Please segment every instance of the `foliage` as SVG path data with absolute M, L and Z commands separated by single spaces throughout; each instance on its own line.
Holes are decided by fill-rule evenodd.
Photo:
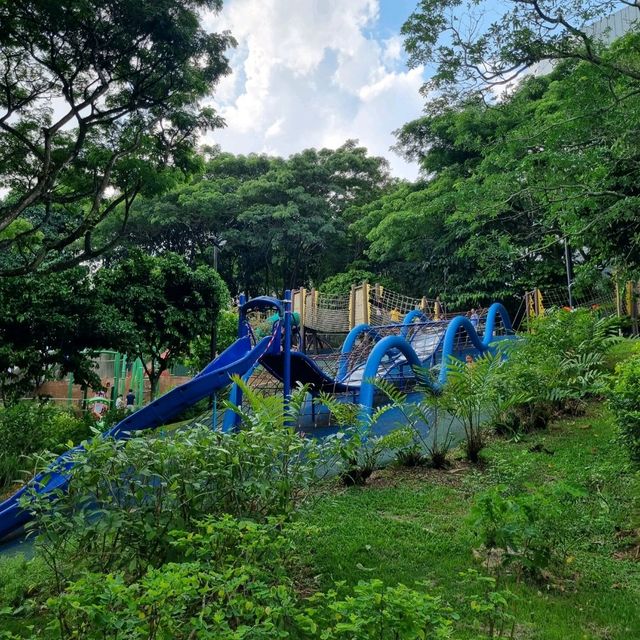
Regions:
M 498 590 L 498 582 L 495 577 L 481 574 L 476 569 L 469 569 L 460 574 L 462 581 L 473 586 L 476 592 L 468 597 L 469 606 L 473 613 L 477 625 L 484 633 L 484 637 L 491 638 L 514 638 L 516 618 L 510 611 L 516 596 L 508 589 Z
M 323 281 L 319 288 L 320 292 L 330 295 L 344 295 L 349 293 L 352 285 L 359 285 L 367 280 L 370 284 L 377 283 L 386 287 L 394 285 L 386 277 L 375 274 L 368 270 L 355 268 L 350 268 L 340 273 L 336 273 Z
M 164 190 L 198 162 L 193 153 L 200 131 L 223 124 L 212 109 L 197 104 L 229 70 L 224 52 L 235 43 L 228 33 L 213 33 L 204 29 L 198 16 L 201 10 L 219 11 L 221 0 L 177 0 L 133 2 L 83 0 L 66 9 L 43 0 L 30 0 L 17 3 L 2 3 L 0 45 L 4 55 L 0 61 L 0 183 L 11 192 L 0 203 L 0 231 L 15 221 L 28 223 L 21 232 L 2 239 L 3 253 L 0 267 L 5 274 L 20 275 L 42 267 L 60 269 L 96 257 L 117 239 L 117 234 L 94 246 L 94 229 L 121 211 L 117 233 L 121 232 L 137 194 L 150 195 Z
M 571 312 L 556 309 L 546 313 L 543 317 L 529 321 L 529 333 L 520 340 L 506 346 L 506 359 L 493 378 L 493 393 L 500 401 L 492 418 L 494 425 L 503 431 L 511 433 L 544 427 L 552 416 L 559 411 L 579 412 L 583 409 L 588 398 L 605 394 L 607 382 L 605 353 L 619 339 L 617 335 L 618 322 L 616 318 L 599 317 L 592 311 L 581 309 Z
M 322 459 L 321 446 L 314 441 L 302 438 L 291 428 L 285 428 L 281 399 L 260 397 L 245 389 L 245 397 L 252 402 L 253 413 L 241 413 L 242 425 L 237 433 L 213 432 L 208 424 L 175 433 L 134 437 L 128 441 L 96 438 L 75 456 L 77 462 L 69 472 L 69 489 L 52 500 L 51 496 L 27 496 L 25 501 L 36 514 L 35 527 L 39 532 L 38 545 L 61 585 L 81 567 L 101 571 L 124 570 L 138 576 L 150 565 L 157 566 L 171 557 L 169 532 L 175 529 L 190 531 L 203 516 L 229 514 L 262 522 L 270 516 L 290 513 L 320 478 L 315 469 Z
M 399 129 L 397 149 L 410 160 L 421 163 L 425 179 L 410 185 L 401 184 L 360 208 L 351 230 L 364 244 L 371 271 L 388 273 L 398 282 L 410 283 L 415 295 L 442 296 L 443 302 L 467 306 L 502 299 L 516 310 L 522 290 L 560 286 L 565 277 L 564 240 L 568 242 L 570 267 L 574 266 L 574 298 L 594 299 L 591 289 L 602 284 L 603 271 L 634 274 L 640 262 L 637 238 L 638 197 L 635 147 L 632 142 L 640 117 L 637 81 L 606 67 L 585 63 L 560 65 L 547 75 L 526 77 L 509 92 L 502 93 L 499 105 L 469 95 L 461 102 L 431 100 L 426 114 Z M 630 34 L 602 53 L 613 64 L 631 62 L 637 67 L 637 34 Z M 415 33 L 437 27 L 437 15 L 465 2 L 428 2 L 422 3 L 434 11 L 429 17 L 418 9 Z M 529 4 L 513 2 L 527 14 Z
M 590 28 L 590 24 L 623 8 L 637 5 L 621 0 L 572 0 L 566 3 L 555 0 L 507 1 L 495 20 L 491 21 L 493 5 L 488 2 L 473 0 L 420 0 L 417 8 L 401 28 L 412 65 L 435 65 L 436 71 L 430 82 L 422 88 L 425 95 L 432 90 L 444 94 L 449 101 L 455 96 L 498 91 L 535 64 L 549 60 L 575 60 L 584 61 L 607 72 L 626 76 L 637 81 L 640 77 L 638 62 L 635 56 L 612 61 L 603 50 L 602 43 L 609 35 Z M 472 19 L 467 23 L 460 24 L 459 15 L 469 15 Z
M 192 340 L 201 334 L 210 335 L 212 327 L 217 320 L 220 309 L 227 305 L 228 295 L 226 287 L 215 270 L 204 265 L 193 269 L 178 255 L 169 252 L 160 257 L 151 256 L 137 250 L 131 252 L 128 258 L 109 268 L 100 269 L 95 277 L 96 289 L 106 305 L 118 310 L 123 320 L 123 331 L 116 337 L 114 346 L 132 357 L 141 359 L 151 384 L 151 393 L 154 398 L 160 376 L 175 359 L 188 354 Z
M 296 601 L 296 595 L 285 568 L 291 564 L 292 542 L 276 521 L 262 525 L 225 516 L 218 520 L 211 518 L 198 522 L 193 532 L 173 531 L 170 542 L 175 550 L 176 561 L 146 570 L 139 578 L 130 583 L 122 573 L 108 574 L 90 573 L 76 581 L 62 594 L 48 603 L 55 616 L 51 626 L 63 637 L 118 638 L 124 634 L 129 638 L 224 638 L 228 639 L 290 637 L 286 629 L 291 629 L 296 618 L 306 618 Z
M 388 587 L 378 580 L 362 581 L 351 590 L 341 583 L 335 588 L 303 600 L 297 595 L 290 572 L 297 558 L 294 541 L 309 529 L 276 521 L 260 524 L 224 516 L 220 519 L 208 518 L 198 523 L 193 533 L 175 531 L 171 534 L 176 560 L 157 568 L 150 568 L 139 578 L 129 582 L 123 573 L 107 574 L 86 573 L 56 597 L 50 599 L 47 606 L 53 618 L 48 628 L 59 637 L 108 638 L 126 637 L 135 639 L 164 638 L 188 639 L 193 637 L 238 640 L 242 638 L 301 638 L 331 640 L 356 637 L 364 640 L 376 638 L 436 639 L 450 637 L 455 614 L 440 598 L 400 585 Z
M 45 450 L 62 451 L 71 443 L 77 444 L 89 436 L 92 422 L 87 416 L 78 417 L 50 403 L 43 403 L 36 401 L 24 401 L 0 410 L 0 488 L 8 485 L 17 479 L 20 472 L 28 462 L 28 458 L 34 454 Z
M 222 353 L 227 348 L 237 339 L 238 331 L 238 314 L 228 309 L 222 309 L 218 316 L 216 324 L 216 348 L 218 353 Z M 195 373 L 204 368 L 212 360 L 211 347 L 211 336 L 201 335 L 192 341 L 188 358 L 186 359 L 186 363 Z
M 322 392 L 317 400 L 318 404 L 327 408 L 330 412 L 332 421 L 342 428 L 338 433 L 328 439 L 330 448 L 338 465 L 340 478 L 346 486 L 357 485 L 365 485 L 369 477 L 379 466 L 383 455 L 397 447 L 403 447 L 403 442 L 394 431 L 384 436 L 374 436 L 372 428 L 376 421 L 387 411 L 391 409 L 391 405 L 384 406 L 377 410 L 370 416 L 362 417 L 360 405 L 341 402 L 332 395 Z
M 380 639 L 387 640 L 402 638 L 407 640 L 448 638 L 452 636 L 453 622 L 457 617 L 449 607 L 439 597 L 411 589 L 401 584 L 394 587 L 386 586 L 382 581 L 374 579 L 367 581 L 362 581 L 353 587 L 353 594 L 341 595 L 345 587 L 344 583 L 339 583 L 336 589 L 314 595 L 309 601 L 316 607 L 315 623 L 321 632 L 316 637 L 328 640 L 349 639 L 356 638 L 366 640 Z
M 501 357 L 486 353 L 469 364 L 452 358 L 446 366 L 449 368 L 447 382 L 443 390 L 443 408 L 462 423 L 465 436 L 465 452 L 468 459 L 472 462 L 478 462 L 480 452 L 484 445 L 484 433 L 486 422 L 486 415 L 495 411 L 498 400 L 493 383 L 496 371 L 501 365 Z
M 4 607 L 12 607 L 25 606 L 27 600 L 31 598 L 47 584 L 50 576 L 45 564 L 39 557 L 28 560 L 22 555 L 4 556 L 0 559 L 0 610 Z
M 631 457 L 636 462 L 640 462 L 640 357 L 636 356 L 617 365 L 615 372 L 615 376 L 609 398 L 609 405 L 613 412 L 620 431 L 622 440 L 628 449 Z
M 219 271 L 234 293 L 269 294 L 320 281 L 344 268 L 360 255 L 360 249 L 347 234 L 351 209 L 380 195 L 390 182 L 386 160 L 370 155 L 354 141 L 348 141 L 337 149 L 306 149 L 286 159 L 262 155 L 236 156 L 229 153 L 214 152 L 209 155 L 204 170 L 191 184 L 183 185 L 161 197 L 141 201 L 133 213 L 127 245 L 140 246 L 152 253 L 171 250 L 185 257 L 192 265 L 213 263 L 213 242 L 226 241 L 218 260 Z
M 439 469 L 447 467 L 447 457 L 453 443 L 452 427 L 455 417 L 446 413 L 445 398 L 440 392 L 435 373 L 428 369 L 420 369 L 415 371 L 419 381 L 418 388 L 423 395 L 419 402 L 408 402 L 406 394 L 397 389 L 392 383 L 382 380 L 376 382 L 377 388 L 385 395 L 392 407 L 402 415 L 402 426 L 389 436 L 395 444 L 396 458 L 403 466 L 414 466 L 427 462 L 435 468 Z
M 114 336 L 120 332 L 119 318 L 115 310 L 105 305 L 92 289 L 87 269 L 78 267 L 61 273 L 0 279 L 0 305 L 3 311 L 0 321 L 0 393 L 5 403 L 13 402 L 31 392 L 44 381 L 72 373 L 77 384 L 99 387 L 100 381 L 93 368 L 91 357 L 95 351 L 108 346 Z
M 543 577 L 551 567 L 561 567 L 565 558 L 568 521 L 566 513 L 566 504 L 584 497 L 584 491 L 566 484 L 556 484 L 521 494 L 509 495 L 506 487 L 499 485 L 478 496 L 471 514 L 473 527 L 487 554 L 487 565 L 499 570 L 514 563 L 529 576 L 538 579 Z

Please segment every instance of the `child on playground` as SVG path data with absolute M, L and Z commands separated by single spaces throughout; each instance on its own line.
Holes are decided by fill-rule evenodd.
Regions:
M 131 412 L 134 411 L 135 405 L 135 401 L 136 397 L 134 391 L 130 388 L 128 393 L 126 396 L 126 409 Z

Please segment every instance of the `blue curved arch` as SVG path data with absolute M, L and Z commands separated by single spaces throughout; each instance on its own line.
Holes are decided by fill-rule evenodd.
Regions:
M 509 334 L 514 334 L 514 332 L 508 311 L 506 309 L 501 303 L 495 302 L 489 308 L 487 314 L 486 323 L 483 341 L 488 344 L 493 336 L 496 328 L 497 316 L 499 316 L 502 321 L 506 331 Z
M 442 346 L 442 366 L 436 384 L 428 380 L 422 380 L 423 384 L 429 384 L 435 391 L 439 391 L 446 382 L 448 373 L 447 363 L 451 357 L 456 357 L 456 335 L 459 330 L 464 330 L 468 335 L 472 345 L 481 354 L 493 350 L 492 345 L 494 341 L 498 318 L 501 319 L 507 333 L 513 335 L 514 331 L 506 308 L 500 303 L 493 303 L 488 310 L 485 330 L 483 338 L 480 337 L 470 319 L 465 316 L 457 316 L 450 321 L 444 335 L 428 361 L 432 367 L 435 363 L 435 356 L 438 349 Z M 407 363 L 412 366 L 422 367 L 426 364 L 421 362 L 411 345 L 404 337 L 396 336 L 390 336 L 380 340 L 369 355 L 365 368 L 360 394 L 361 418 L 365 419 L 371 415 L 375 391 L 375 386 L 371 381 L 376 377 L 381 361 L 389 351 L 398 350 L 405 356 Z M 416 314 L 413 318 L 420 317 Z
M 419 318 L 425 323 L 429 323 L 434 322 L 424 312 L 419 309 L 414 309 L 407 314 L 404 318 L 402 323 L 401 334 L 402 337 L 406 337 L 411 324 L 413 323 L 415 319 Z
M 416 353 L 409 343 L 403 338 L 399 336 L 387 336 L 379 341 L 372 350 L 367 360 L 364 372 L 360 391 L 359 402 L 361 406 L 361 418 L 366 419 L 371 413 L 375 392 L 375 387 L 372 381 L 376 378 L 378 370 L 382 360 L 387 353 L 394 350 L 400 351 L 405 357 L 408 364 L 420 368 L 422 364 Z
M 343 380 L 348 375 L 348 370 L 349 356 L 354 346 L 356 341 L 361 334 L 367 333 L 373 337 L 374 341 L 378 341 L 381 337 L 377 330 L 377 328 L 369 324 L 363 323 L 354 327 L 348 334 L 343 343 L 339 360 L 336 380 Z
M 455 344 L 456 334 L 460 329 L 464 329 L 468 335 L 473 346 L 482 354 L 491 350 L 491 344 L 495 336 L 498 315 L 502 321 L 507 333 L 513 335 L 514 333 L 509 315 L 505 307 L 500 303 L 493 303 L 488 310 L 485 330 L 482 340 L 471 322 L 466 316 L 457 316 L 448 325 L 442 345 L 442 365 L 438 381 L 440 386 L 446 382 L 448 371 L 448 363 L 451 357 L 456 357 Z

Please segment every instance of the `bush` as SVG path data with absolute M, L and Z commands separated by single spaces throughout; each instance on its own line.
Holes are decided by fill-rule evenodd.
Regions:
M 634 461 L 640 463 L 640 357 L 637 356 L 617 365 L 615 373 L 615 380 L 609 396 L 609 405 L 614 414 L 621 436 L 622 440 L 628 449 L 631 457 Z
M 502 363 L 501 357 L 486 354 L 469 364 L 453 359 L 448 365 L 449 369 L 447 382 L 442 393 L 442 407 L 447 413 L 456 418 L 462 423 L 465 436 L 465 450 L 467 459 L 474 463 L 479 461 L 479 454 L 484 445 L 486 416 L 494 414 L 500 403 L 496 389 L 495 380 Z
M 20 469 L 24 468 L 25 462 L 24 457 L 45 450 L 60 452 L 68 447 L 70 443 L 77 444 L 90 435 L 92 421 L 87 418 L 80 418 L 50 403 L 42 403 L 35 401 L 25 401 L 0 410 L 0 488 L 8 486 L 16 479 Z
M 472 525 L 486 554 L 487 567 L 499 570 L 513 564 L 528 576 L 539 580 L 550 567 L 561 567 L 567 550 L 566 546 L 572 524 L 567 516 L 567 508 L 585 495 L 583 491 L 570 485 L 558 483 L 511 496 L 506 486 L 497 486 L 479 495 L 472 511 Z
M 171 558 L 170 530 L 191 531 L 198 520 L 209 514 L 229 514 L 258 521 L 292 512 L 319 478 L 316 469 L 321 460 L 321 443 L 300 437 L 293 428 L 286 427 L 280 397 L 260 398 L 245 387 L 245 396 L 253 405 L 252 413 L 241 413 L 242 423 L 239 433 L 228 434 L 212 431 L 208 424 L 170 434 L 138 435 L 127 442 L 97 438 L 86 447 L 71 470 L 68 492 L 57 495 L 51 509 L 51 496 L 29 496 L 25 499 L 36 514 L 35 527 L 40 531 L 39 544 L 60 583 L 81 567 L 102 571 L 123 570 L 140 576 L 149 564 L 155 566 Z
M 332 420 L 342 428 L 334 437 L 327 438 L 328 448 L 332 455 L 332 464 L 338 468 L 339 476 L 345 486 L 363 486 L 375 470 L 379 468 L 382 456 L 386 453 L 405 446 L 406 442 L 403 435 L 395 432 L 379 437 L 373 434 L 373 426 L 381 416 L 395 405 L 390 404 L 379 409 L 372 415 L 363 419 L 361 415 L 361 407 L 355 404 L 341 402 L 329 394 L 321 393 L 317 402 L 330 410 Z
M 182 639 L 195 638 L 225 638 L 229 639 L 290 637 L 288 632 L 295 624 L 294 619 L 305 617 L 297 601 L 292 581 L 286 574 L 293 548 L 290 535 L 278 522 L 271 522 L 260 525 L 249 521 L 239 521 L 227 516 L 219 520 L 209 518 L 197 524 L 191 533 L 177 531 L 170 534 L 176 560 L 157 568 L 151 567 L 131 582 L 123 571 L 110 574 L 89 573 L 72 584 L 58 597 L 50 601 L 49 605 L 54 617 L 53 627 L 59 637 L 147 639 L 153 637 Z
M 16 606 L 24 603 L 26 599 L 37 594 L 50 579 L 50 574 L 44 562 L 38 558 L 28 560 L 22 555 L 0 557 L 0 609 L 7 606 Z
M 441 598 L 409 588 L 402 584 L 391 587 L 378 580 L 360 581 L 350 594 L 340 582 L 335 589 L 314 595 L 310 600 L 314 608 L 310 615 L 320 633 L 309 636 L 329 640 L 350 640 L 356 638 L 360 640 L 395 640 L 442 639 L 450 637 L 455 616 L 451 608 L 444 604 Z
M 503 402 L 504 407 L 492 416 L 494 425 L 499 431 L 511 434 L 545 427 L 555 414 L 569 412 L 574 415 L 581 413 L 588 398 L 603 395 L 606 389 L 606 351 L 618 340 L 617 331 L 619 323 L 617 318 L 600 318 L 594 312 L 582 309 L 571 312 L 563 310 L 551 310 L 544 316 L 530 321 L 530 332 L 519 341 L 503 343 L 502 348 L 506 351 L 507 359 L 494 376 L 493 393 Z
M 190 638 L 238 640 L 284 638 L 335 640 L 356 638 L 360 640 L 448 638 L 455 615 L 439 598 L 401 585 L 387 587 L 379 580 L 361 582 L 351 590 L 341 584 L 326 593 L 319 593 L 305 600 L 298 596 L 291 574 L 297 548 L 292 540 L 306 534 L 276 520 L 261 524 L 226 517 L 217 520 L 210 517 L 199 523 L 192 533 L 173 532 L 171 538 L 177 559 L 159 568 L 150 568 L 138 579 L 131 581 L 121 572 L 106 575 L 93 573 L 86 574 L 48 604 L 54 619 L 49 628 L 59 637 L 147 639 L 153 637 L 186 640 Z

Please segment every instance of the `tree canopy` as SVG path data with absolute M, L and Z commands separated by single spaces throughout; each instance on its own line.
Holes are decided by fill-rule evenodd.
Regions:
M 215 270 L 204 265 L 191 269 L 180 255 L 169 252 L 160 257 L 150 256 L 138 250 L 133 250 L 130 256 L 112 267 L 99 270 L 95 277 L 96 291 L 103 303 L 118 312 L 122 320 L 121 332 L 113 338 L 113 346 L 133 357 L 140 358 L 151 384 L 151 395 L 155 395 L 159 378 L 176 359 L 188 355 L 192 341 L 201 335 L 210 335 L 217 321 L 220 310 L 227 305 L 229 300 L 227 288 Z
M 371 156 L 352 140 L 337 149 L 309 149 L 285 159 L 260 155 L 239 156 L 217 152 L 209 159 L 202 174 L 194 180 L 161 196 L 140 201 L 132 214 L 126 241 L 127 245 L 141 246 L 154 254 L 170 249 L 184 256 L 193 264 L 212 264 L 214 245 L 223 240 L 226 244 L 220 254 L 219 268 L 226 281 L 238 291 L 253 293 L 281 292 L 287 288 L 314 281 L 318 282 L 342 269 L 359 256 L 361 248 L 349 234 L 350 214 L 357 207 L 381 195 L 391 184 L 387 164 L 382 158 Z
M 606 72 L 625 76 L 636 81 L 640 80 L 640 67 L 637 57 L 630 52 L 623 56 L 608 56 L 606 46 L 611 37 L 611 28 L 595 29 L 594 24 L 621 9 L 628 8 L 633 12 L 632 19 L 640 20 L 640 6 L 635 0 L 505 0 L 503 12 L 496 12 L 494 3 L 487 0 L 420 0 L 416 9 L 402 27 L 410 64 L 414 66 L 426 64 L 435 66 L 435 73 L 422 89 L 426 96 L 433 90 L 446 98 L 441 103 L 446 104 L 451 98 L 495 91 L 498 86 L 507 86 L 538 62 L 563 60 L 584 61 L 599 67 Z
M 139 194 L 150 195 L 171 186 L 182 171 L 191 170 L 199 161 L 194 152 L 198 132 L 223 124 L 212 109 L 199 106 L 199 99 L 209 94 L 229 68 L 225 52 L 234 42 L 229 33 L 206 33 L 200 24 L 198 12 L 204 9 L 219 10 L 222 0 L 28 0 L 16 2 L 0 1 L 0 186 L 10 191 L 0 202 L 0 231 L 15 229 L 0 238 L 0 274 L 21 275 L 42 267 L 59 270 L 97 256 L 115 242 L 128 217 L 132 203 Z M 99 244 L 94 243 L 95 228 L 119 210 L 121 226 Z

